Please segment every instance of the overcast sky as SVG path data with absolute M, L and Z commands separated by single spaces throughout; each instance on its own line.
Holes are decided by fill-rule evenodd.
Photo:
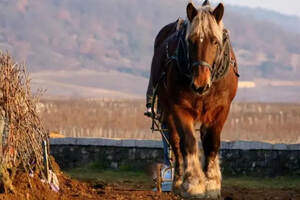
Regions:
M 292 15 L 296 15 L 300 17 L 300 0 L 220 0 L 223 2 L 226 4 L 224 5 L 228 4 L 244 6 L 252 7 L 253 8 L 258 7 L 265 8 L 271 10 L 272 10 L 285 14 Z M 215 3 L 221 2 L 219 0 L 210 0 Z

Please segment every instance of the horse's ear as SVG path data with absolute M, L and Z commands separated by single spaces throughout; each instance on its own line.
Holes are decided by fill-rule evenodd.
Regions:
M 205 0 L 202 5 L 203 6 L 210 6 L 210 4 L 209 0 Z
M 197 10 L 194 6 L 193 3 L 189 2 L 191 3 L 188 3 L 187 8 L 187 16 L 190 22 L 192 22 L 193 18 L 197 15 L 198 11 Z
M 220 4 L 214 9 L 213 14 L 218 24 L 220 24 L 218 23 L 222 20 L 224 12 L 224 5 L 222 3 L 218 3 Z

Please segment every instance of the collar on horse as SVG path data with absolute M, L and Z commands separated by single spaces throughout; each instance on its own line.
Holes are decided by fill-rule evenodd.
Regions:
M 190 81 L 191 84 L 193 81 L 193 67 L 201 65 L 206 67 L 210 70 L 212 82 L 222 79 L 227 73 L 231 62 L 235 68 L 236 68 L 235 60 L 231 58 L 231 45 L 228 32 L 225 28 L 223 31 L 223 42 L 218 48 L 217 55 L 214 62 L 212 66 L 208 63 L 204 61 L 200 60 L 200 61 L 191 62 L 190 57 L 189 48 L 185 39 L 187 29 L 187 25 L 185 21 L 181 19 L 177 19 L 177 32 L 176 36 L 178 41 L 176 50 L 174 55 L 170 56 L 169 57 L 168 43 L 167 41 L 166 47 L 167 63 L 172 61 L 176 61 L 176 65 L 181 75 L 183 75 L 184 79 Z M 234 70 L 237 76 L 239 76 L 236 69 Z

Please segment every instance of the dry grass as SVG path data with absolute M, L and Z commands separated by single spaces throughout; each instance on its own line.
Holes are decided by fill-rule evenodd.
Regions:
M 67 100 L 42 100 L 40 106 L 40 113 L 46 127 L 52 131 L 61 133 L 68 137 L 95 137 L 118 138 L 157 139 L 162 139 L 158 133 L 151 133 L 150 129 L 151 121 L 143 115 L 145 105 L 143 100 L 96 100 L 71 99 Z M 225 125 L 222 135 L 222 140 L 249 140 L 264 141 L 278 143 L 300 143 L 300 104 L 277 104 L 255 103 L 234 103 L 231 108 L 231 112 Z
M 8 54 L 0 52 L 0 72 L 1 112 L 2 116 L 5 120 L 5 130 L 0 136 L 5 139 L 0 144 L 1 150 L 1 162 L 0 164 L 1 170 L 0 174 L 9 174 L 11 179 L 13 178 L 13 174 L 5 172 L 9 169 L 21 169 L 30 172 L 37 171 L 40 173 L 43 169 L 43 156 L 42 141 L 45 140 L 47 141 L 48 135 L 42 125 L 39 117 L 37 113 L 36 106 L 38 102 L 38 96 L 31 96 L 30 79 L 24 65 L 17 64 Z

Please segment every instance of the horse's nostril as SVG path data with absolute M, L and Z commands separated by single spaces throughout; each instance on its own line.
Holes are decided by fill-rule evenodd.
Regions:
M 206 84 L 206 86 L 204 88 L 205 91 L 209 89 L 210 85 L 208 84 Z
M 196 91 L 199 93 L 203 93 L 201 92 L 205 91 L 205 87 L 199 87 Z
M 204 93 L 205 92 L 209 89 L 210 85 L 208 84 L 206 84 L 206 85 L 202 87 L 198 87 L 198 88 L 194 85 L 191 87 L 195 90 L 194 91 L 200 94 Z

